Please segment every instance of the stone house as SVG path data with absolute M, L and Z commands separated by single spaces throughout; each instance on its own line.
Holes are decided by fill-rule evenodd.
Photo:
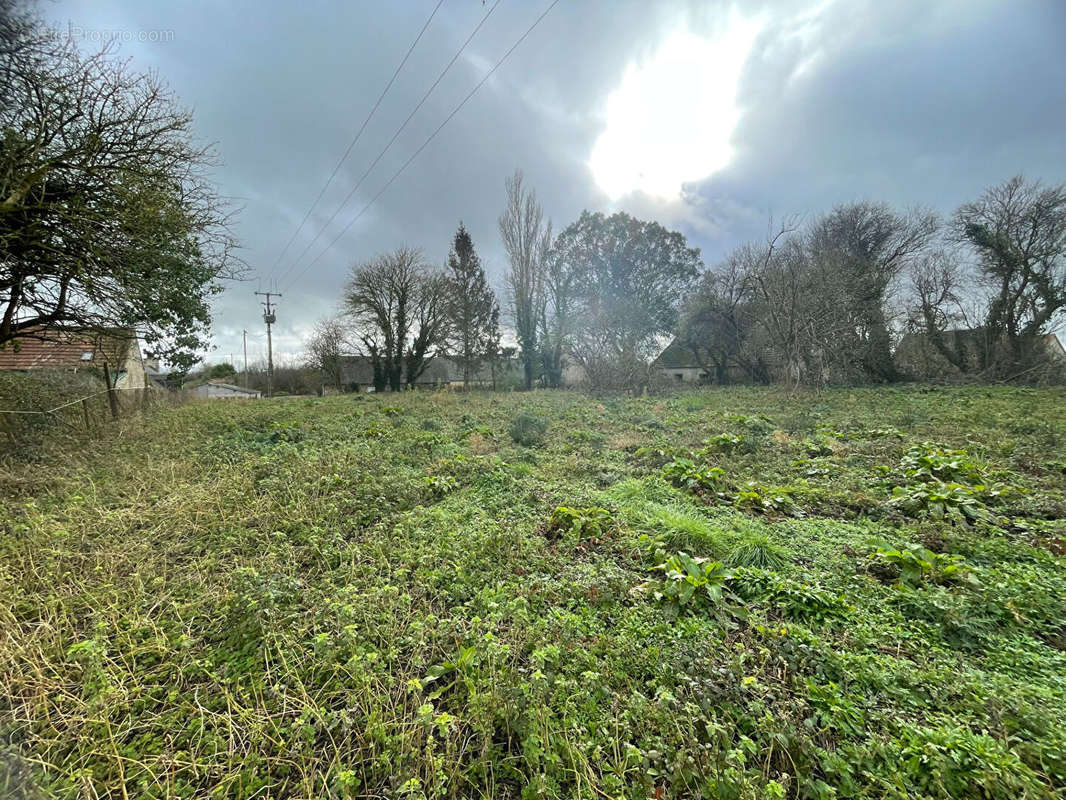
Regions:
M 34 328 L 25 331 L 13 342 L 0 349 L 0 370 L 68 372 L 72 374 L 90 372 L 103 377 L 105 364 L 108 368 L 114 389 L 141 389 L 152 386 L 136 333 L 133 329 L 119 328 L 97 329 L 56 329 Z

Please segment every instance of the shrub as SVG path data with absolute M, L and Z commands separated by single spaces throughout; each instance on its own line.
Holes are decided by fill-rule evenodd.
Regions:
M 784 515 L 796 517 L 804 516 L 802 511 L 786 492 L 766 488 L 761 486 L 750 485 L 737 493 L 733 503 L 738 510 L 767 515 Z
M 528 411 L 522 411 L 511 423 L 508 430 L 510 436 L 515 443 L 527 447 L 533 447 L 541 445 L 545 439 L 548 427 L 548 421 L 539 415 Z
M 423 478 L 423 482 L 427 487 L 433 496 L 437 498 L 442 498 L 451 491 L 455 490 L 458 486 L 456 479 L 449 475 L 430 475 Z
M 772 419 L 766 415 L 761 413 L 756 415 L 733 414 L 727 414 L 726 419 L 745 428 L 750 432 L 757 435 L 771 432 L 774 428 L 774 423 Z
M 756 568 L 738 568 L 734 573 L 731 585 L 738 596 L 745 600 L 763 602 L 789 618 L 810 622 L 823 621 L 844 616 L 850 607 L 843 596 L 818 587 L 780 577 L 771 570 Z
M 831 456 L 834 452 L 832 444 L 832 438 L 825 436 L 818 436 L 820 437 L 807 439 L 800 443 L 808 457 L 813 458 Z
M 966 483 L 972 484 L 984 482 L 984 474 L 979 465 L 972 461 L 966 451 L 943 449 L 932 443 L 927 442 L 910 447 L 901 459 L 900 466 L 909 482 L 919 481 L 923 482 Z

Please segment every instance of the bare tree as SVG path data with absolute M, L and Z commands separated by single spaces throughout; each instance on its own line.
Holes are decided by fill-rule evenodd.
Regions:
M 773 228 L 762 245 L 745 245 L 730 255 L 713 288 L 715 295 L 689 312 L 683 332 L 690 349 L 698 348 L 693 339 L 708 339 L 717 327 L 718 345 L 705 340 L 702 346 L 717 358 L 716 369 L 728 360 L 756 377 L 771 375 L 791 385 L 895 380 L 897 376 L 892 349 L 897 323 L 892 302 L 900 275 L 926 254 L 939 226 L 935 216 L 920 211 L 901 216 L 882 204 L 858 203 L 839 207 L 803 226 L 793 218 Z
M 976 271 L 987 292 L 987 308 L 983 324 L 988 348 L 981 356 L 981 369 L 1003 376 L 1027 367 L 1042 356 L 1039 337 L 1066 307 L 1066 184 L 1048 188 L 1018 176 L 989 189 L 975 202 L 962 206 L 955 215 L 955 230 L 958 240 L 968 245 L 976 257 Z
M 353 267 L 350 279 L 345 290 L 344 303 L 356 326 L 356 335 L 373 364 L 375 389 L 380 391 L 386 387 L 398 392 L 402 387 L 403 358 L 411 328 L 411 310 L 420 278 L 425 269 L 420 250 L 404 246 L 393 252 L 379 255 L 369 262 Z
M 731 254 L 718 266 L 704 273 L 696 290 L 686 300 L 679 323 L 678 342 L 692 357 L 699 366 L 719 384 L 731 383 L 731 368 L 735 368 L 752 381 L 769 382 L 769 373 L 758 349 L 753 346 L 756 321 L 753 286 L 746 257 L 752 251 L 742 249 Z
M 915 264 L 911 272 L 911 292 L 908 328 L 919 335 L 923 346 L 905 355 L 912 360 L 920 357 L 926 373 L 938 360 L 942 370 L 945 362 L 961 374 L 980 379 L 1010 379 L 1039 376 L 1048 359 L 1042 336 L 1060 319 L 1066 304 L 1066 186 L 1046 187 L 1018 176 L 988 190 L 975 202 L 962 205 L 954 215 L 950 245 Z
M 540 324 L 541 358 L 545 381 L 550 388 L 557 388 L 562 385 L 565 352 L 570 348 L 575 330 L 575 315 L 579 272 L 580 266 L 569 261 L 568 254 L 553 245 L 548 253 L 544 273 L 542 298 L 540 306 Z
M 355 338 L 360 349 L 372 360 L 375 390 L 399 391 L 415 382 L 447 339 L 447 282 L 443 276 L 428 269 L 419 250 L 405 246 L 353 267 L 344 295 L 344 305 L 355 326 Z
M 318 321 L 307 344 L 307 352 L 309 365 L 318 370 L 321 376 L 329 381 L 338 392 L 343 389 L 343 358 L 348 346 L 348 330 L 341 320 L 334 317 L 328 317 Z
M 426 273 L 419 282 L 413 314 L 413 336 L 406 355 L 406 382 L 411 388 L 429 366 L 434 358 L 445 353 L 452 326 L 450 311 L 451 286 L 446 275 L 439 273 Z
M 538 334 L 541 321 L 544 317 L 544 279 L 545 263 L 552 241 L 550 220 L 545 222 L 542 209 L 533 190 L 527 190 L 523 185 L 523 174 L 517 169 L 513 176 L 506 180 L 507 204 L 498 224 L 510 267 L 507 277 L 507 285 L 514 324 L 523 363 L 525 385 L 527 389 L 532 387 L 538 350 Z

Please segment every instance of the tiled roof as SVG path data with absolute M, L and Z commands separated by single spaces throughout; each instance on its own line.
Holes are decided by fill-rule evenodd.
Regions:
M 132 332 L 120 330 L 101 331 L 79 330 L 54 330 L 32 329 L 24 332 L 19 338 L 0 349 L 0 370 L 65 369 L 96 366 L 100 367 L 106 362 L 110 367 L 119 368 L 125 360 L 133 336 Z

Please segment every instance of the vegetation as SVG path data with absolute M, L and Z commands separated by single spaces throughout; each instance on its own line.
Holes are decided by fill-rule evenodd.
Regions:
M 42 327 L 138 327 L 155 353 L 179 368 L 187 370 L 207 343 L 210 298 L 221 289 L 219 280 L 235 273 L 234 242 L 227 227 L 231 212 L 208 178 L 215 161 L 211 150 L 194 143 L 191 116 L 154 75 L 133 73 L 110 45 L 95 53 L 84 53 L 73 37 L 58 36 L 41 18 L 8 1 L 0 9 L 3 36 L 0 78 L 0 206 L 0 347 Z
M 787 219 L 764 242 L 744 244 L 702 275 L 695 290 L 687 294 L 676 332 L 686 354 L 717 383 L 749 382 L 821 385 L 825 384 L 895 382 L 902 378 L 1036 381 L 1040 379 L 1062 380 L 1063 366 L 1046 347 L 1043 337 L 1057 327 L 1066 300 L 1066 185 L 1049 187 L 1017 177 L 990 188 L 975 202 L 960 206 L 949 224 L 929 213 L 900 214 L 884 204 L 861 202 L 842 205 L 803 224 Z
M 461 222 L 447 260 L 448 314 L 450 326 L 449 350 L 454 354 L 461 370 L 464 387 L 469 387 L 472 380 L 486 362 L 494 358 L 500 349 L 499 307 L 469 233 Z
M 840 390 L 793 398 L 767 389 L 731 389 L 654 399 L 597 399 L 571 393 L 407 394 L 401 405 L 371 394 L 242 403 L 195 404 L 119 421 L 89 446 L 67 440 L 32 465 L 10 457 L 0 475 L 5 514 L 0 534 L 0 788 L 2 797 L 405 798 L 922 797 L 1051 798 L 1066 786 L 1066 552 L 1063 392 L 1003 388 Z M 972 489 L 988 514 L 915 514 L 895 501 L 894 488 Z M 520 416 L 553 420 L 534 448 L 514 443 L 508 429 Z M 751 491 L 763 498 L 788 497 L 794 509 L 737 501 Z M 976 486 L 1011 485 L 1018 491 L 990 498 Z
M 415 384 L 433 357 L 443 352 L 449 335 L 448 281 L 443 273 L 429 269 L 418 249 L 402 247 L 392 252 L 380 254 L 368 262 L 353 266 L 344 294 L 344 310 L 354 327 L 351 337 L 371 361 L 375 391 L 398 391 Z
M 547 294 L 551 294 L 551 287 L 546 286 L 546 269 L 552 242 L 552 225 L 550 219 L 545 220 L 542 207 L 537 199 L 535 191 L 524 186 L 524 177 L 520 169 L 504 182 L 508 201 L 498 220 L 498 227 L 509 264 L 509 269 L 506 277 L 512 321 L 523 366 L 524 385 L 526 389 L 532 388 L 537 374 L 537 358 L 541 348 L 548 311 Z M 560 346 L 552 352 L 560 356 L 564 341 L 556 339 L 555 344 Z M 556 359 L 557 372 L 561 375 L 561 367 Z
M 916 314 L 936 351 L 960 372 L 1007 379 L 1042 366 L 1041 337 L 1054 327 L 1053 323 L 1066 305 L 1066 185 L 1048 187 L 1016 177 L 986 191 L 978 200 L 959 207 L 952 221 L 953 235 L 973 253 L 972 263 L 962 264 L 951 258 L 930 260 L 915 276 Z M 970 337 L 950 337 L 946 330 L 948 324 L 973 330 Z M 966 289 L 972 281 L 985 287 L 976 299 Z
M 568 278 L 571 298 L 570 355 L 583 369 L 591 386 L 597 389 L 641 388 L 648 383 L 648 363 L 661 347 L 660 338 L 675 331 L 680 303 L 691 289 L 703 266 L 698 248 L 691 248 L 683 235 L 654 222 L 640 221 L 620 211 L 610 216 L 584 211 L 579 218 L 560 233 L 552 247 L 552 260 Z

